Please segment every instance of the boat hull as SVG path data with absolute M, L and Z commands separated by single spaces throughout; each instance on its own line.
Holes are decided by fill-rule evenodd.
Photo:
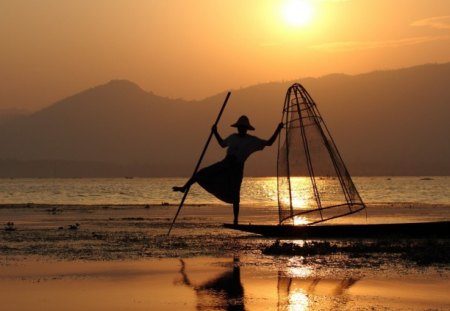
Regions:
M 325 225 L 304 226 L 288 225 L 247 225 L 241 224 L 237 225 L 229 224 L 224 224 L 225 228 L 254 233 L 270 237 L 299 238 L 393 238 L 450 238 L 450 221 L 440 221 L 438 222 L 397 223 L 387 224 L 347 224 Z

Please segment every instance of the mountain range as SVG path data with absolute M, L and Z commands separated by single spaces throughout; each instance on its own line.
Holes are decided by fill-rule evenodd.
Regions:
M 135 176 L 190 176 L 225 97 L 225 92 L 197 101 L 165 98 L 144 90 L 134 83 L 126 80 L 114 80 L 73 95 L 33 113 L 19 113 L 2 118 L 0 110 L 0 177 L 92 177 Z M 301 83 L 314 99 L 351 174 L 356 175 L 450 175 L 450 145 L 448 136 L 450 132 L 450 63 L 424 65 L 401 69 L 380 71 L 357 75 L 334 74 L 318 78 L 306 78 L 292 81 L 265 83 L 233 91 L 218 128 L 224 138 L 235 130 L 229 126 L 242 114 L 247 114 L 256 129 L 253 134 L 263 138 L 269 137 L 281 119 L 285 94 L 289 86 L 295 82 Z M 276 174 L 276 144 L 251 156 L 246 165 L 246 176 L 272 176 Z M 205 158 L 204 165 L 222 158 L 225 152 L 212 140 Z

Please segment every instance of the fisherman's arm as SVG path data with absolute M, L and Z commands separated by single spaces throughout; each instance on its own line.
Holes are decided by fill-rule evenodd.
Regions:
M 222 138 L 218 132 L 217 127 L 218 126 L 214 125 L 212 127 L 212 131 L 217 141 L 222 148 L 225 148 L 227 146 L 225 142 Z
M 284 126 L 283 123 L 279 123 L 279 124 L 272 136 L 271 136 L 269 140 L 268 139 L 266 145 L 269 146 L 271 146 L 275 141 L 278 136 L 279 133 Z

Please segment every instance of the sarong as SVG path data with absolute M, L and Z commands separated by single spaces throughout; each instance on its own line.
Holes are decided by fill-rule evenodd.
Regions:
M 196 175 L 196 180 L 200 186 L 204 188 L 208 192 L 212 194 L 219 199 L 227 203 L 240 203 L 240 190 L 243 177 L 244 164 L 237 161 L 235 157 L 231 156 L 227 156 L 221 161 L 200 170 Z

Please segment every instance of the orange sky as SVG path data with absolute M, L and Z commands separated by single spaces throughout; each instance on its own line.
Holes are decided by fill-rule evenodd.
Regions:
M 421 64 L 450 61 L 450 0 L 306 0 L 314 12 L 310 22 L 302 26 L 290 25 L 280 11 L 285 0 L 56 0 L 0 0 L 0 109 L 13 107 L 35 109 L 48 105 L 57 100 L 89 87 L 115 79 L 129 79 L 147 90 L 163 96 L 200 99 L 225 90 L 234 89 L 263 82 L 288 80 L 337 72 L 354 74 L 380 69 L 391 69 Z

